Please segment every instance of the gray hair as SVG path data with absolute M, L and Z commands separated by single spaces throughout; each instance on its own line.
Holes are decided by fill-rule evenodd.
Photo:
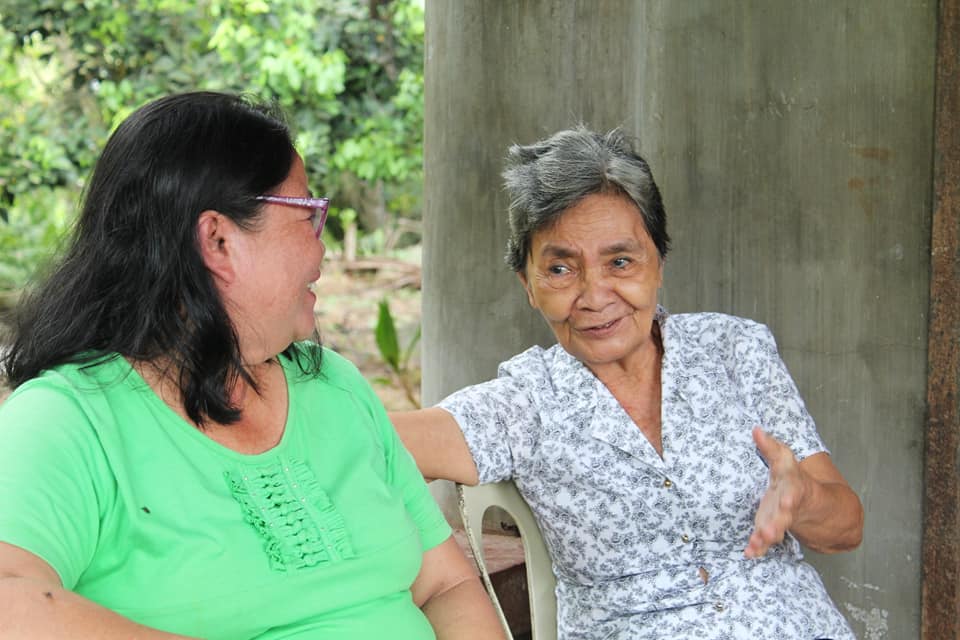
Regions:
M 561 215 L 589 194 L 623 194 L 638 207 L 646 228 L 663 259 L 668 251 L 670 239 L 666 231 L 666 217 L 660 194 L 647 162 L 636 153 L 630 141 L 619 128 L 603 134 L 592 132 L 581 125 L 572 129 L 560 131 L 548 138 L 529 145 L 512 145 L 509 149 L 503 177 L 505 187 L 511 198 L 509 209 L 510 236 L 507 243 L 506 263 L 517 273 L 524 269 L 530 252 L 533 233 L 557 223 Z

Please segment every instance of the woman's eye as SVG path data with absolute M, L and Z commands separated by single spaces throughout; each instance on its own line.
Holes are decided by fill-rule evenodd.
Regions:
M 570 272 L 569 268 L 563 265 L 551 265 L 548 269 L 548 274 L 557 276 L 560 275 L 565 275 Z

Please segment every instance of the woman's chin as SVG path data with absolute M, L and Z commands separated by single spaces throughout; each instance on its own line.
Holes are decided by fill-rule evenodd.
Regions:
M 569 353 L 592 369 L 599 367 L 614 365 L 625 367 L 644 351 L 644 343 L 628 343 L 614 339 L 590 341 L 576 345 L 562 345 Z

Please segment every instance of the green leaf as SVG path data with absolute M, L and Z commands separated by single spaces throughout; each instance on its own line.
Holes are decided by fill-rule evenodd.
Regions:
M 399 347 L 395 323 L 389 308 L 388 300 L 384 299 L 379 302 L 379 309 L 378 318 L 375 330 L 375 339 L 382 358 L 395 372 L 400 373 Z
M 402 363 L 405 368 L 411 357 L 413 352 L 421 337 L 421 326 L 418 324 L 415 334 L 411 339 L 403 355 Z

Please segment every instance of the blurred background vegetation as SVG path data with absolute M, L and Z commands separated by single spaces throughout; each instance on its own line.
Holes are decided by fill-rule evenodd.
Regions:
M 249 93 L 259 98 L 278 101 L 295 132 L 314 192 L 331 197 L 330 223 L 324 237 L 331 254 L 351 259 L 418 243 L 422 184 L 423 0 L 0 0 L 0 294 L 18 291 L 55 246 L 75 214 L 85 180 L 110 131 L 133 110 L 151 99 L 173 92 L 204 89 Z

